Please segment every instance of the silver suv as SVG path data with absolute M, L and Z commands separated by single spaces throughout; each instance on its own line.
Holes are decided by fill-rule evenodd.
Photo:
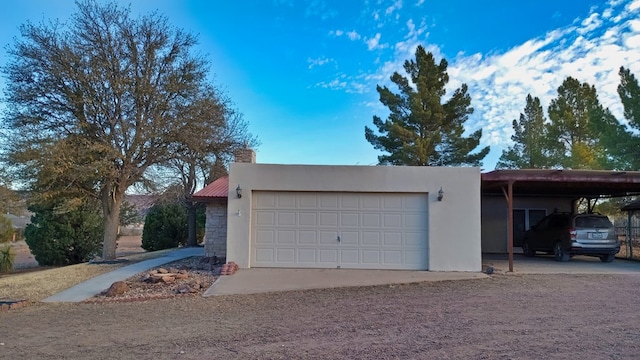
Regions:
M 602 262 L 612 262 L 620 249 L 620 244 L 614 226 L 606 216 L 599 214 L 585 214 L 553 213 L 544 218 L 526 232 L 522 244 L 522 248 L 525 256 L 533 256 L 539 251 L 553 254 L 557 261 L 568 261 L 572 255 L 587 255 L 599 257 Z

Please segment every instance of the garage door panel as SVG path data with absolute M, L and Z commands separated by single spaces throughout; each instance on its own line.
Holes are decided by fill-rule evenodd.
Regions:
M 403 200 L 403 207 L 402 207 L 404 210 L 426 212 L 427 210 L 427 202 L 423 201 L 421 198 L 417 197 L 404 197 Z
M 323 194 L 323 195 L 319 197 L 319 200 L 320 208 L 330 210 L 328 209 L 333 209 L 337 210 L 339 207 L 339 196 L 336 194 Z
M 251 267 L 295 267 L 383 269 L 427 269 L 427 238 L 428 200 L 426 194 L 335 193 L 254 192 L 254 207 L 252 211 L 252 254 Z
M 308 209 L 311 208 L 317 208 L 318 206 L 318 197 L 316 194 L 310 193 L 306 193 L 298 195 L 298 208 Z
M 341 221 L 340 220 L 340 225 L 343 227 L 359 227 L 359 223 L 360 215 L 357 213 L 342 213 L 340 217 Z
M 255 243 L 259 245 L 271 244 L 275 244 L 276 232 L 275 230 L 258 230 L 256 233 L 255 239 Z
M 336 212 L 324 212 L 319 214 L 319 226 L 330 227 L 334 227 L 334 228 L 338 227 L 338 213 Z
M 282 226 L 296 226 L 296 213 L 294 212 L 278 212 L 277 215 L 277 225 Z
M 383 264 L 388 265 L 398 265 L 402 264 L 402 251 L 398 250 L 386 250 L 382 252 L 383 256 Z
M 302 212 L 298 213 L 298 225 L 300 226 L 307 227 L 309 226 L 314 227 L 318 225 L 318 214 L 315 212 Z
M 277 238 L 276 243 L 279 244 L 290 245 L 294 245 L 296 242 L 296 231 L 294 230 L 278 230 L 276 240 Z
M 360 232 L 356 231 L 342 231 L 340 234 L 340 245 L 344 246 L 353 245 L 359 245 L 360 241 Z
M 362 216 L 362 226 L 365 227 L 380 227 L 382 226 L 381 215 L 382 214 L 376 213 L 363 213 Z
M 403 225 L 403 216 L 401 213 L 397 213 L 391 214 L 388 213 L 384 214 L 384 227 L 387 228 L 392 227 L 397 228 L 401 228 Z
M 281 193 L 277 194 L 277 204 L 279 209 L 295 209 L 296 207 L 296 195 L 292 193 Z
M 362 251 L 362 263 L 366 264 L 377 265 L 381 263 L 382 255 L 380 250 L 368 250 L 366 249 Z
M 259 211 L 255 213 L 256 223 L 259 226 L 265 225 L 267 226 L 271 225 L 275 225 L 276 214 L 272 211 Z
M 276 252 L 276 261 L 282 263 L 295 263 L 295 255 L 296 251 L 295 248 L 279 248 Z
M 274 193 L 262 193 L 260 197 L 256 197 L 254 207 L 254 209 L 275 209 L 277 208 L 276 203 L 276 194 Z
M 362 209 L 367 210 L 380 210 L 381 208 L 381 198 L 372 196 L 370 197 L 363 197 L 362 200 Z
M 321 248 L 318 252 L 318 259 L 320 264 L 328 264 L 332 266 L 330 267 L 334 267 L 337 266 L 338 260 L 338 249 L 325 249 Z
M 357 249 L 341 249 L 340 252 L 340 265 L 346 267 L 351 264 L 359 264 L 360 262 L 360 255 L 359 257 L 360 251 Z
M 298 235 L 298 243 L 302 245 L 312 245 L 317 244 L 317 232 L 312 230 L 299 230 Z
M 423 220 L 423 215 L 414 213 L 409 213 L 411 214 L 406 214 L 403 216 L 404 222 L 403 228 L 418 229 L 419 229 L 423 226 L 424 218 Z
M 383 233 L 384 239 L 383 244 L 386 246 L 401 246 L 402 244 L 402 233 L 398 232 L 385 232 Z
M 360 199 L 359 195 L 353 194 L 345 194 L 340 196 L 341 202 L 341 209 L 360 209 L 360 203 L 359 199 Z
M 318 252 L 316 249 L 312 248 L 299 248 L 298 251 L 298 261 L 301 263 L 312 264 L 316 264 L 318 261 Z
M 271 248 L 256 248 L 254 253 L 255 255 L 255 259 L 257 262 L 272 263 L 275 261 L 275 249 Z
M 380 239 L 380 232 L 378 231 L 364 231 L 360 234 L 362 234 L 362 245 L 368 245 L 370 246 L 375 245 L 379 245 L 381 244 Z
M 338 232 L 336 231 L 319 231 L 319 244 L 322 245 L 336 245 L 338 242 Z
M 411 247 L 420 247 L 423 243 L 422 239 L 422 235 L 421 233 L 413 232 L 405 232 L 404 235 L 404 245 Z
M 390 210 L 393 209 L 398 210 L 402 210 L 403 208 L 403 197 L 398 195 L 391 195 L 384 197 L 384 209 Z

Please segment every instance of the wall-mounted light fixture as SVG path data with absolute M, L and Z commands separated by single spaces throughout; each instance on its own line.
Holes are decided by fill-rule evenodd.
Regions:
M 438 192 L 437 199 L 438 201 L 442 201 L 443 200 L 444 192 L 442 188 L 442 186 Z
M 241 198 L 242 196 L 242 190 L 239 184 L 236 189 L 237 198 Z

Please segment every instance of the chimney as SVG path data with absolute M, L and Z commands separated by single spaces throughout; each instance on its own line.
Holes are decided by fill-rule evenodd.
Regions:
M 234 152 L 235 160 L 236 163 L 256 163 L 256 154 L 254 150 L 249 147 L 248 143 L 245 143 L 245 144 L 244 148 L 240 148 L 238 149 Z

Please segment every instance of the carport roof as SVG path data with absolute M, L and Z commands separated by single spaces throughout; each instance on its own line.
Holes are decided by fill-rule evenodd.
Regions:
M 481 174 L 482 194 L 503 194 L 503 186 L 512 181 L 514 196 L 550 196 L 579 198 L 580 197 L 594 198 L 599 196 L 612 197 L 640 194 L 640 171 L 579 170 L 524 169 L 517 170 L 496 170 Z

